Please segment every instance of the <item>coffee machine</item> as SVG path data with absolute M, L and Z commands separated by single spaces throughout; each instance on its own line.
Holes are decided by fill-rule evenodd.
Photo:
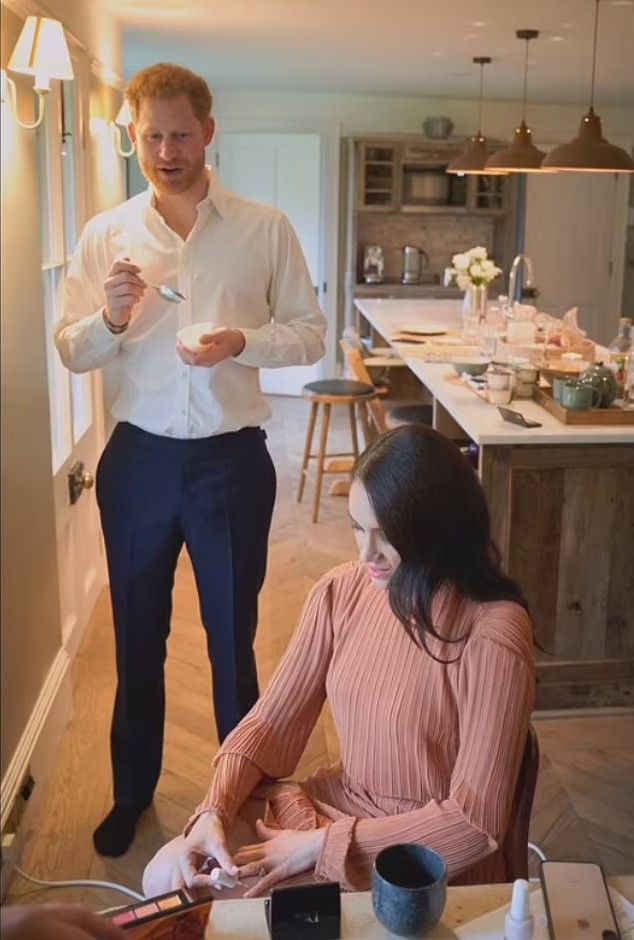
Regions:
M 384 279 L 384 254 L 382 246 L 369 244 L 364 247 L 363 260 L 363 278 L 366 284 L 375 284 L 382 283 Z

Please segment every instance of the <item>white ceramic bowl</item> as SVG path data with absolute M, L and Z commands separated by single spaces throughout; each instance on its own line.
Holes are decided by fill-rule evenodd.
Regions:
M 488 368 L 490 361 L 488 358 L 478 357 L 471 357 L 469 358 L 457 358 L 453 360 L 453 365 L 454 369 L 459 376 L 465 373 L 472 376 L 482 375 Z
M 201 351 L 205 348 L 205 344 L 200 344 L 200 336 L 212 333 L 221 328 L 216 323 L 210 322 L 203 322 L 189 325 L 180 329 L 177 333 L 178 340 L 188 349 L 193 352 L 197 352 Z
M 496 405 L 507 405 L 511 400 L 512 393 L 510 388 L 504 389 L 495 389 L 489 388 L 487 391 L 487 397 L 490 403 Z
M 490 389 L 499 390 L 504 390 L 511 387 L 511 373 L 509 370 L 489 371 L 486 374 L 487 387 Z

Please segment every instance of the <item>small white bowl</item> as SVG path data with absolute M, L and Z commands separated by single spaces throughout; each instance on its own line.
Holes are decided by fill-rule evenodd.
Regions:
M 200 337 L 204 335 L 212 333 L 222 328 L 218 324 L 211 322 L 203 322 L 189 325 L 180 329 L 177 333 L 177 339 L 189 350 L 193 352 L 199 352 L 205 349 L 206 344 L 200 343 Z
M 497 389 L 489 388 L 487 391 L 487 398 L 490 403 L 496 405 L 507 405 L 511 400 L 512 393 L 510 388 L 504 389 Z
M 506 370 L 502 371 L 488 371 L 485 375 L 488 389 L 501 390 L 509 389 L 511 386 L 511 372 Z

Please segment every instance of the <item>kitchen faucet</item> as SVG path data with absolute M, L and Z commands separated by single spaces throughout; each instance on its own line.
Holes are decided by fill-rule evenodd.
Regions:
M 514 303 L 518 298 L 516 296 L 517 289 L 518 269 L 523 262 L 526 273 L 525 286 L 531 286 L 533 282 L 533 272 L 531 260 L 526 254 L 520 253 L 514 259 L 511 266 L 509 278 L 508 297 L 509 306 L 512 307 Z M 521 302 L 521 294 L 519 299 Z

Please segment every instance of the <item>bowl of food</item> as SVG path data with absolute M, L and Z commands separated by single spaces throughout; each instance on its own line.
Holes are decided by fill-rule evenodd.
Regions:
M 188 325 L 177 331 L 177 338 L 181 344 L 194 353 L 204 350 L 206 344 L 200 343 L 200 338 L 204 335 L 211 334 L 221 328 L 216 323 L 208 322 L 202 322 Z
M 470 376 L 478 376 L 485 373 L 490 363 L 489 359 L 481 357 L 462 358 L 457 358 L 453 360 L 453 365 L 454 369 L 458 375 L 466 374 Z

